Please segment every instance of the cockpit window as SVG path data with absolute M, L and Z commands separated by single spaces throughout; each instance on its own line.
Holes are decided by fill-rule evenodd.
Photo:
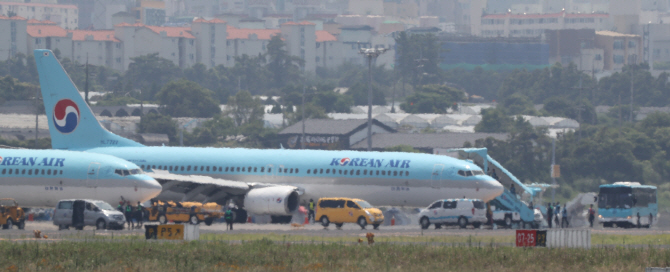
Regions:
M 137 168 L 132 169 L 128 170 L 124 169 L 117 169 L 113 172 L 116 174 L 120 176 L 125 176 L 141 174 L 142 173 L 141 169 Z
M 465 171 L 463 170 L 459 170 L 458 173 L 458 175 L 462 176 L 467 177 L 471 176 L 484 175 L 484 172 L 480 170 L 469 170 Z

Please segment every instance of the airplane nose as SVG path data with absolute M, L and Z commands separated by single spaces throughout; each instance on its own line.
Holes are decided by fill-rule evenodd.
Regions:
M 488 197 L 489 199 L 484 201 L 489 201 L 496 197 L 500 196 L 504 191 L 504 188 L 502 184 L 496 180 L 491 178 L 492 179 L 487 179 L 484 183 L 484 189 L 489 192 Z
M 143 198 L 147 199 L 147 200 L 155 197 L 159 195 L 162 191 L 162 186 L 154 179 L 148 176 L 143 176 L 145 177 L 140 178 L 141 180 L 138 185 L 140 187 Z

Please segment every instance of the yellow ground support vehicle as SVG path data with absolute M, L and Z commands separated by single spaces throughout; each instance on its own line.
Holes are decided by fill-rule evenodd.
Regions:
M 25 213 L 22 208 L 20 208 L 18 204 L 14 199 L 8 198 L 0 199 L 0 223 L 3 229 L 12 229 L 15 224 L 19 229 L 25 229 Z
M 196 202 L 162 202 L 158 201 L 153 203 L 151 208 L 149 208 L 149 212 L 148 221 L 157 221 L 162 224 L 172 221 L 177 223 L 186 222 L 193 224 L 198 224 L 204 221 L 207 226 L 211 225 L 214 220 L 221 218 L 224 214 L 223 207 L 215 203 L 208 203 L 204 204 Z
M 384 217 L 382 213 L 379 209 L 375 208 L 367 202 L 361 199 L 343 198 L 320 198 L 317 204 L 316 217 L 325 228 L 332 222 L 339 228 L 345 223 L 357 223 L 363 230 L 368 224 L 372 224 L 374 229 L 378 229 L 379 225 L 384 222 Z

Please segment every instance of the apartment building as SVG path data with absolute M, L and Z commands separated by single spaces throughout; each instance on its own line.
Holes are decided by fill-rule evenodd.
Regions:
M 314 23 L 304 21 L 302 22 L 289 22 L 282 24 L 280 28 L 282 37 L 286 43 L 286 49 L 290 55 L 297 56 L 304 60 L 305 60 L 304 70 L 308 72 L 315 72 L 316 68 L 315 58 L 316 60 L 316 32 Z
M 123 57 L 116 62 L 120 62 L 124 70 L 127 69 L 132 57 L 158 53 L 159 56 L 172 61 L 181 68 L 189 67 L 196 63 L 196 55 L 195 36 L 192 35 L 190 27 L 169 27 L 149 26 L 141 24 L 132 24 L 123 23 L 115 26 L 114 30 L 116 38 L 122 41 L 122 45 Z
M 604 50 L 603 56 L 604 60 L 604 70 L 621 70 L 624 65 L 642 63 L 642 55 L 643 49 L 641 36 L 637 35 L 619 33 L 611 31 L 597 31 L 595 39 L 596 46 Z
M 96 31 L 84 30 L 69 30 L 68 33 L 71 33 L 72 45 L 72 52 L 71 54 L 76 62 L 83 63 L 87 62 L 92 65 L 101 66 L 106 66 L 113 69 L 120 70 L 124 70 L 120 60 L 123 56 L 123 50 L 121 41 L 116 38 L 114 30 L 100 30 Z
M 34 49 L 43 49 L 58 50 L 60 53 L 59 57 L 72 59 L 72 33 L 68 33 L 68 31 L 55 23 L 50 21 L 39 21 L 32 19 L 27 21 L 27 26 L 26 30 L 27 34 L 27 52 L 32 53 Z
M 563 12 L 553 13 L 529 14 L 525 13 L 521 14 L 508 13 L 500 14 L 489 14 L 481 16 L 481 32 L 475 35 L 485 37 L 535 37 L 542 36 L 546 30 L 573 29 L 587 29 L 604 30 L 609 29 L 610 23 L 608 14 L 596 13 L 569 13 L 562 11 Z
M 27 52 L 27 20 L 24 18 L 16 16 L 10 18 L 5 16 L 0 15 L 0 33 L 4 33 L 5 37 L 6 38 L 0 39 L 0 60 L 6 60 L 15 56 L 20 53 L 25 55 Z
M 45 4 L 37 3 L 5 2 L 0 2 L 0 15 L 6 15 L 10 14 L 28 19 L 33 19 L 42 21 L 47 20 L 55 23 L 59 26 L 65 29 L 76 29 L 78 26 L 78 6 L 72 5 Z
M 227 26 L 225 21 L 218 19 L 207 20 L 200 18 L 192 22 L 191 31 L 196 39 L 196 61 L 204 64 L 208 67 L 214 67 L 220 65 L 230 66 L 227 62 Z

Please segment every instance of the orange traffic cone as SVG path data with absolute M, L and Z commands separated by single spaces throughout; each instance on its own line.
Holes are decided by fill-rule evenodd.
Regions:
M 309 216 L 306 216 L 304 221 L 303 225 L 305 225 L 309 224 Z
M 392 216 L 391 221 L 391 226 L 394 226 L 395 224 L 395 220 L 394 216 Z
M 247 223 L 252 223 L 252 219 L 251 216 L 248 216 L 247 221 Z

